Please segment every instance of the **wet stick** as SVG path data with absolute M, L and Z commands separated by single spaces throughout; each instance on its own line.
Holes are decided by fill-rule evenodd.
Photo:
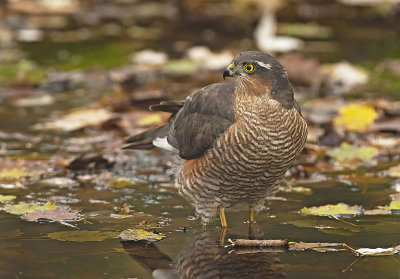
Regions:
M 288 241 L 286 240 L 256 240 L 242 239 L 238 239 L 234 241 L 231 241 L 234 246 L 256 247 L 271 247 L 286 246 L 288 245 Z

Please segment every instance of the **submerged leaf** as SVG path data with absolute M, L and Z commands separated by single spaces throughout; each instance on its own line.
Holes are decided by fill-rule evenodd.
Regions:
M 354 104 L 350 104 L 339 109 L 339 116 L 334 119 L 334 124 L 337 126 L 343 126 L 346 130 L 357 131 L 361 132 L 366 130 L 366 128 L 376 120 L 378 116 L 377 112 L 372 108 L 368 106 L 364 105 Z
M 41 205 L 33 203 L 29 203 L 21 202 L 17 204 L 12 204 L 6 205 L 2 208 L 1 209 L 11 214 L 21 215 L 26 213 L 30 213 L 35 211 L 38 210 L 53 210 L 57 208 L 56 204 L 54 202 L 50 201 L 45 204 L 46 205 Z
M 350 206 L 346 204 L 342 203 L 341 203 L 334 205 L 330 205 L 330 204 L 322 206 L 309 208 L 305 207 L 301 209 L 301 213 L 305 215 L 311 215 L 326 216 L 347 215 L 355 215 L 360 214 L 362 209 L 361 206 Z
M 150 241 L 152 242 L 161 240 L 166 237 L 164 234 L 158 233 L 158 234 L 150 232 L 140 229 L 128 229 L 123 231 L 117 236 L 123 241 Z
M 334 149 L 330 152 L 329 151 L 329 155 L 335 158 L 336 160 L 341 161 L 348 161 L 357 160 L 366 161 L 371 160 L 374 156 L 378 154 L 378 149 L 375 148 L 371 146 L 356 147 L 347 143 L 342 143 L 341 146 Z
M 129 187 L 134 185 L 133 181 L 131 179 L 124 177 L 120 177 L 115 180 L 111 181 L 109 184 L 111 187 L 119 189 Z
M 105 231 L 91 231 L 83 230 L 81 231 L 63 231 L 50 233 L 47 235 L 49 238 L 61 241 L 86 242 L 89 241 L 102 241 L 108 239 L 114 238 L 116 237 L 118 233 L 117 232 Z
M 311 188 L 299 186 L 300 187 L 293 187 L 291 188 L 292 192 L 299 193 L 306 195 L 310 195 L 312 194 L 312 190 Z

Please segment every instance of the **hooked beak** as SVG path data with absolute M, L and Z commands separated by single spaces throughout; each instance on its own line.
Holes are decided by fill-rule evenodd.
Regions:
M 223 75 L 223 76 L 224 81 L 226 77 L 232 77 L 234 74 L 233 70 L 234 66 L 235 65 L 231 64 L 224 70 Z

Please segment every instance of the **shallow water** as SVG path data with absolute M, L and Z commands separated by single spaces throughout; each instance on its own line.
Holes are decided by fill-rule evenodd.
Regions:
M 221 229 L 217 220 L 206 228 L 201 227 L 200 221 L 195 219 L 193 208 L 179 196 L 171 181 L 168 170 L 174 163 L 173 155 L 167 152 L 119 151 L 122 135 L 103 128 L 87 128 L 72 132 L 49 131 L 41 132 L 33 128 L 35 124 L 45 122 L 49 118 L 56 119 L 70 109 L 108 102 L 116 96 L 109 83 L 107 88 L 80 89 L 52 94 L 56 102 L 47 106 L 21 107 L 15 105 L 15 91 L 7 95 L 13 96 L 0 104 L 0 131 L 7 133 L 23 133 L 29 139 L 1 139 L 0 157 L 3 163 L 16 160 L 39 161 L 45 171 L 37 178 L 23 181 L 27 189 L 0 189 L 0 194 L 16 195 L 17 199 L 2 204 L 10 204 L 25 201 L 43 203 L 49 200 L 82 212 L 83 220 L 73 223 L 77 229 L 58 223 L 40 223 L 23 221 L 19 216 L 0 211 L 0 278 L 244 278 L 400 278 L 400 255 L 358 257 L 350 250 L 342 248 L 331 251 L 288 251 L 284 250 L 258 251 L 218 246 Z M 311 188 L 312 193 L 279 191 L 276 199 L 266 201 L 264 210 L 257 215 L 252 236 L 257 239 L 287 239 L 291 241 L 345 243 L 354 248 L 389 248 L 400 244 L 400 216 L 396 210 L 387 215 L 365 215 L 332 217 L 324 216 L 305 216 L 299 213 L 303 207 L 342 203 L 362 206 L 365 211 L 389 204 L 394 179 L 381 173 L 400 161 L 378 162 L 374 167 L 362 165 L 342 171 L 309 167 L 310 173 L 319 172 L 321 180 L 295 178 L 293 185 Z M 334 51 L 309 51 L 307 55 L 320 58 L 322 62 L 335 62 L 346 59 L 372 69 L 384 58 L 399 58 L 399 41 L 388 28 L 391 23 L 359 15 L 361 19 L 351 18 L 351 28 L 339 20 L 327 19 L 325 23 L 335 30 L 333 41 L 337 47 Z M 68 61 L 57 61 L 58 43 L 25 44 L 22 48 L 30 53 L 30 58 L 43 64 L 65 70 L 79 68 L 86 69 L 115 67 L 125 63 L 131 50 L 137 49 L 132 40 L 108 40 L 97 53 L 92 51 L 101 41 L 62 44 L 71 54 L 83 57 L 79 65 Z M 123 243 L 111 236 L 103 240 L 77 238 L 63 241 L 50 238 L 48 234 L 58 232 L 95 231 L 108 232 L 115 235 L 127 228 L 140 228 L 167 234 L 165 239 L 155 243 Z M 80 170 L 72 172 L 56 165 L 70 159 L 83 155 L 101 154 L 117 163 L 108 170 Z M 249 238 L 247 208 L 240 205 L 227 210 L 228 229 L 225 239 Z M 153 85 L 151 89 L 166 86 L 170 97 L 176 92 L 182 93 L 221 78 L 219 73 L 212 73 L 212 79 L 167 77 L 164 83 Z M 364 92 L 375 96 L 390 96 L 398 100 L 398 79 L 384 74 Z M 80 182 L 79 186 L 64 187 L 43 185 L 39 180 L 49 177 L 76 177 L 90 173 L 94 178 L 87 182 Z M 111 215 L 120 212 L 125 202 L 130 205 L 129 217 Z M 132 179 L 127 185 L 110 185 L 120 177 Z M 105 53 L 108 58 L 99 65 L 98 57 Z M 290 10 L 282 13 L 281 18 L 290 17 Z M 221 38 L 218 45 L 228 41 L 232 38 Z M 43 45 L 49 49 L 47 53 L 42 52 Z M 186 35 L 177 31 L 177 37 Z M 385 79 L 383 89 L 381 79 Z

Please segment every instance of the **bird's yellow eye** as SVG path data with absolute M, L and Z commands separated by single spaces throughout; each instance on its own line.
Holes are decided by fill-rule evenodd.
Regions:
M 250 73 L 254 71 L 254 65 L 252 64 L 246 64 L 245 63 L 244 68 L 245 71 Z

